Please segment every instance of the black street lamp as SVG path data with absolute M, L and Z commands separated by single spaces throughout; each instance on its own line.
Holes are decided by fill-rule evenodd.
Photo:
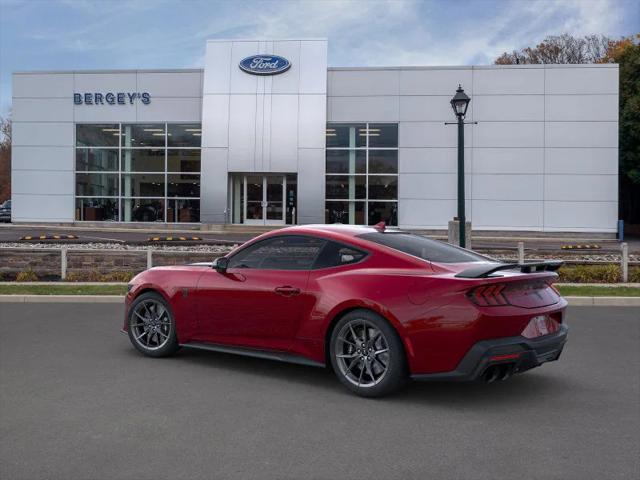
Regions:
M 466 229 L 465 206 L 465 184 L 464 161 L 464 120 L 470 100 L 460 85 L 450 102 L 453 110 L 457 118 L 458 132 L 458 210 L 459 232 L 459 246 L 466 249 Z

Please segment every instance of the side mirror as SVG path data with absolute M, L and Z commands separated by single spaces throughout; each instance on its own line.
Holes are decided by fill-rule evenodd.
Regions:
M 213 268 L 219 273 L 225 273 L 228 267 L 229 261 L 229 259 L 225 257 L 219 257 L 213 261 Z

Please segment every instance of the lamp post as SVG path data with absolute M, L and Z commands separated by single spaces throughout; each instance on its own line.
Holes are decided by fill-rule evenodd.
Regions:
M 459 232 L 459 246 L 466 249 L 466 229 L 465 206 L 465 184 L 464 161 L 464 120 L 470 99 L 465 93 L 460 84 L 454 96 L 450 102 L 457 119 L 458 133 L 458 210 Z

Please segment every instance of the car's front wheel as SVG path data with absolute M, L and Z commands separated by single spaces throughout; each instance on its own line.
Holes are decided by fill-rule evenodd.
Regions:
M 396 331 L 384 318 L 369 310 L 353 310 L 340 319 L 333 330 L 330 341 L 330 356 L 333 368 L 340 381 L 352 391 L 360 396 L 375 397 L 386 395 L 401 388 L 406 382 L 407 374 L 405 353 L 400 339 Z
M 128 333 L 130 340 L 136 349 L 148 356 L 159 357 L 171 355 L 179 349 L 176 332 L 175 319 L 170 306 L 160 294 L 153 292 L 148 292 L 142 294 L 132 302 L 128 315 Z

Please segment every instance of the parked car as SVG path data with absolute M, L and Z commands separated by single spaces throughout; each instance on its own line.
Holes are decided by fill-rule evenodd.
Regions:
M 0 204 L 0 222 L 11 222 L 11 200 L 7 200 Z
M 553 286 L 560 263 L 502 264 L 473 252 L 402 231 L 386 229 L 382 223 L 374 227 L 339 225 L 297 226 L 266 233 L 209 264 L 152 268 L 136 276 L 129 285 L 123 329 L 136 349 L 152 358 L 174 354 L 182 346 L 331 368 L 347 388 L 362 396 L 380 396 L 400 388 L 409 377 L 416 380 L 500 380 L 559 358 L 568 335 L 563 316 L 567 303 Z

